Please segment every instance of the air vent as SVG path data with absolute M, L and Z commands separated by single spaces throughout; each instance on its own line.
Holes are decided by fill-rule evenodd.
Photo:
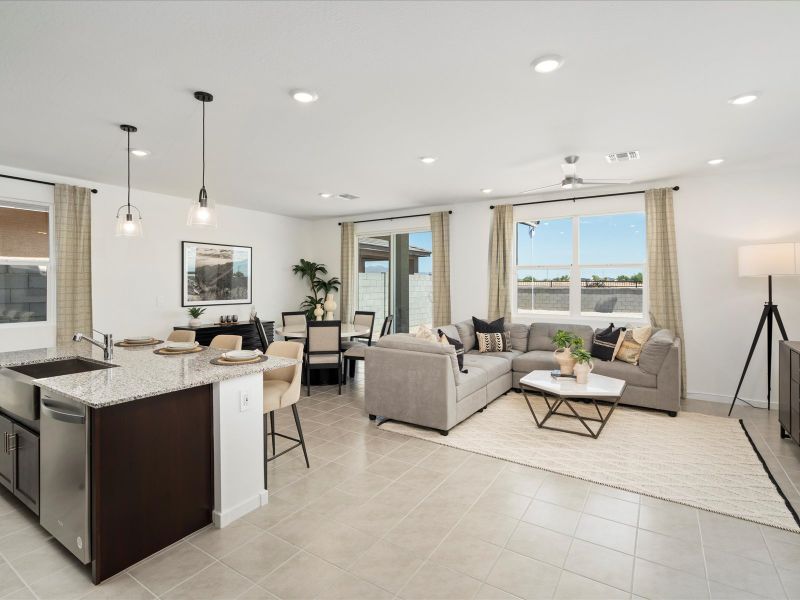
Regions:
M 628 151 L 630 152 L 614 153 L 606 155 L 606 160 L 610 163 L 626 161 L 637 160 L 641 157 L 638 151 Z
M 352 200 L 359 199 L 359 196 L 358 196 L 351 194 L 346 193 L 342 193 L 337 195 L 338 198 L 348 200 Z

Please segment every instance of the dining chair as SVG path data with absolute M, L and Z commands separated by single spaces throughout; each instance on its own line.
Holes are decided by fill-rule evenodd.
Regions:
M 371 345 L 375 316 L 375 311 L 355 311 L 353 321 L 353 326 L 368 328 L 368 334 L 361 336 L 351 337 L 349 341 L 342 342 L 342 349 L 344 351 L 353 346 L 361 344 Z
M 289 312 L 282 312 L 282 320 L 284 328 L 288 326 L 290 327 L 295 326 L 302 328 L 304 328 L 307 320 L 305 311 L 291 311 Z M 287 340 L 294 340 L 302 342 L 304 341 L 302 336 L 298 336 L 284 335 L 283 337 Z
M 242 336 L 236 335 L 216 335 L 211 341 L 208 348 L 224 350 L 241 350 L 242 346 Z
M 342 372 L 342 356 L 340 344 L 341 336 L 341 320 L 333 321 L 309 321 L 306 325 L 307 332 L 306 341 L 305 366 L 306 372 L 307 395 L 311 396 L 311 387 L 310 374 L 311 370 L 328 369 L 336 369 L 339 392 L 341 396 Z
M 167 336 L 166 341 L 179 342 L 194 342 L 196 337 L 196 332 L 191 330 L 174 330 Z
M 354 378 L 355 372 L 356 361 L 363 361 L 365 358 L 365 350 L 371 344 L 363 344 L 353 345 L 345 351 L 343 356 L 344 364 L 344 380 L 346 383 L 348 371 L 351 378 Z M 380 333 L 380 338 L 386 335 L 390 332 L 393 319 L 393 315 L 388 315 L 384 320 Z
M 291 358 L 297 360 L 297 364 L 291 366 L 264 372 L 263 377 L 264 446 L 265 463 L 264 468 L 264 485 L 267 490 L 268 474 L 268 463 L 278 457 L 300 446 L 302 447 L 307 468 L 310 468 L 309 460 L 300 421 L 297 404 L 300 398 L 304 346 L 298 342 L 274 341 L 267 349 L 266 353 L 267 357 L 276 357 Z M 297 431 L 297 438 L 276 432 L 274 411 L 291 406 Z M 296 442 L 290 447 L 276 454 L 276 436 Z M 272 441 L 272 457 L 269 457 L 269 440 L 270 436 Z
M 268 347 L 270 344 L 269 339 L 266 333 L 263 323 L 257 315 L 254 319 L 254 325 L 262 347 L 262 351 L 266 354 Z

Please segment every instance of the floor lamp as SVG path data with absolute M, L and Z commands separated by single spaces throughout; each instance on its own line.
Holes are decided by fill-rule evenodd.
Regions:
M 767 330 L 767 408 L 770 409 L 771 401 L 771 383 L 773 318 L 777 324 L 783 340 L 788 339 L 777 305 L 773 303 L 772 286 L 772 276 L 798 275 L 800 263 L 800 244 L 792 243 L 768 244 L 739 246 L 738 255 L 739 277 L 768 277 L 768 299 L 763 308 L 752 344 L 749 351 L 728 415 L 730 417 L 765 323 Z

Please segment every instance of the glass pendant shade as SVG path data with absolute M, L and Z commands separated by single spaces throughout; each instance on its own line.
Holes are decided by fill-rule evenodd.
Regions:
M 121 237 L 141 237 L 143 234 L 143 228 L 141 214 L 135 206 L 130 206 L 131 212 L 128 211 L 129 205 L 123 205 L 118 210 L 116 221 L 116 236 Z
M 217 228 L 217 213 L 214 201 L 208 198 L 204 186 L 201 191 L 197 202 L 192 203 L 188 214 L 187 225 L 200 227 Z

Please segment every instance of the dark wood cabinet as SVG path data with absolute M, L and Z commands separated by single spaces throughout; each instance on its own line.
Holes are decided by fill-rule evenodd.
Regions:
M 8 490 L 13 492 L 13 470 L 14 468 L 13 455 L 10 450 L 12 435 L 13 437 L 13 424 L 11 420 L 1 415 L 0 416 L 0 443 L 2 443 L 0 450 L 0 484 L 7 488 Z
M 0 451 L 0 483 L 10 491 L 22 502 L 35 513 L 39 515 L 39 435 L 0 414 L 0 440 L 2 444 Z
M 216 335 L 238 335 L 242 336 L 242 349 L 257 350 L 266 351 L 263 347 L 254 322 L 240 322 L 228 324 L 206 324 L 195 327 L 189 326 L 175 326 L 174 330 L 187 330 L 194 331 L 196 335 L 196 341 L 201 345 L 207 346 Z M 274 321 L 262 321 L 268 339 L 268 343 L 272 343 L 274 334 Z
M 789 437 L 800 445 L 800 342 L 779 341 L 779 418 L 782 438 Z

